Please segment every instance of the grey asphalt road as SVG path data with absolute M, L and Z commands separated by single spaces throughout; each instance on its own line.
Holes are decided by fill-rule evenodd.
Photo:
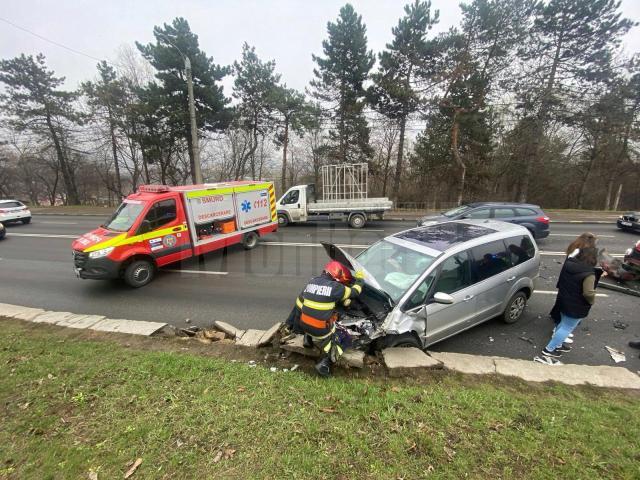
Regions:
M 141 289 L 133 290 L 118 282 L 78 280 L 73 273 L 70 244 L 73 238 L 94 228 L 103 220 L 99 217 L 83 216 L 36 216 L 30 225 L 9 225 L 7 239 L 0 243 L 0 302 L 87 314 L 101 314 L 116 318 L 162 321 L 179 326 L 195 325 L 206 326 L 214 320 L 224 320 L 243 328 L 264 328 L 286 318 L 298 293 L 308 279 L 322 268 L 328 258 L 317 242 L 328 241 L 344 245 L 353 253 L 391 233 L 414 226 L 407 222 L 371 222 L 362 230 L 347 229 L 344 224 L 292 225 L 264 238 L 260 247 L 248 252 L 237 246 L 207 255 L 201 260 L 194 259 L 161 271 L 153 283 Z M 555 285 L 562 261 L 561 253 L 572 239 L 584 231 L 591 231 L 600 237 L 600 244 L 613 253 L 622 253 L 639 239 L 637 235 L 620 232 L 612 225 L 553 224 L 551 237 L 539 242 L 544 255 L 538 287 L 523 318 L 512 326 L 493 320 L 431 347 L 436 350 L 531 359 L 548 341 L 552 326 L 547 316 L 554 299 Z M 574 350 L 562 358 L 565 362 L 612 366 L 613 362 L 605 349 L 606 345 L 626 352 L 627 361 L 621 364 L 633 371 L 640 371 L 639 351 L 628 348 L 627 341 L 640 339 L 640 320 L 637 312 L 638 298 L 602 290 L 590 317 L 577 329 Z M 623 330 L 614 326 L 629 325 Z

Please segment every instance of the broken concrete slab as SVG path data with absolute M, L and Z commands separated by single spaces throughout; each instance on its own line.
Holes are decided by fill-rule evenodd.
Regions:
M 346 350 L 343 354 L 338 361 L 338 365 L 351 367 L 360 369 L 364 368 L 365 357 L 365 353 L 360 350 Z
M 388 370 L 390 376 L 394 377 L 412 373 L 419 369 L 433 369 L 442 367 L 441 362 L 431 357 L 418 348 L 412 347 L 408 348 L 400 347 L 394 347 L 382 350 L 382 355 Z
M 441 362 L 446 369 L 467 374 L 494 374 L 496 370 L 493 358 L 484 356 L 445 352 L 427 352 L 431 357 Z
M 241 337 L 236 339 L 236 345 L 248 347 L 257 347 L 261 339 L 266 332 L 263 330 L 252 329 L 248 329 Z
M 112 319 L 106 318 L 91 326 L 89 329 L 99 331 L 125 333 L 149 336 L 166 326 L 167 324 L 165 323 L 119 319 Z
M 18 319 L 28 321 L 34 320 L 32 319 L 46 312 L 43 309 L 26 307 L 16 305 L 0 303 L 0 316 L 4 316 Z
M 60 322 L 70 318 L 74 316 L 74 314 L 69 312 L 62 312 L 48 311 L 35 317 L 31 320 L 35 323 L 39 323 L 56 324 Z
M 640 377 L 632 372 L 622 367 L 577 365 L 572 364 L 556 365 L 551 366 L 523 360 L 494 357 L 496 373 L 507 376 L 515 376 L 526 381 L 537 382 L 553 381 L 569 385 L 584 385 L 589 384 L 601 387 L 614 388 L 640 389 Z
M 214 330 L 203 330 L 202 333 L 204 337 L 213 341 L 218 341 L 223 340 L 227 337 L 226 336 L 225 332 Z
M 107 317 L 100 315 L 72 315 L 72 316 L 57 323 L 58 326 L 63 326 L 71 328 L 81 329 L 85 329 L 90 327 L 94 325 L 100 321 L 105 319 Z
M 264 332 L 258 343 L 258 346 L 262 346 L 267 345 L 273 341 L 273 339 L 280 329 L 283 323 L 279 322 Z
M 214 326 L 219 330 L 227 334 L 231 338 L 239 338 L 244 335 L 245 331 L 237 328 L 225 322 L 219 321 L 214 321 Z
M 283 350 L 288 351 L 306 356 L 313 357 L 320 357 L 320 351 L 315 348 L 305 348 L 303 345 L 303 335 L 297 335 L 279 346 Z

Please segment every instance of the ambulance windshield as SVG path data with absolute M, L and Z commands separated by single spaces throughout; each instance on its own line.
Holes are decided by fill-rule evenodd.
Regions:
M 103 226 L 103 227 L 113 231 L 124 232 L 128 231 L 134 223 L 144 208 L 144 203 L 140 202 L 124 201 L 119 207 L 110 219 Z

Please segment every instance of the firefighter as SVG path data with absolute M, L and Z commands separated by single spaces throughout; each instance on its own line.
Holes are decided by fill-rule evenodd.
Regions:
M 353 298 L 361 293 L 364 282 L 364 272 L 356 272 L 354 280 L 348 268 L 336 261 L 331 261 L 324 268 L 322 274 L 311 279 L 296 301 L 294 329 L 300 329 L 304 334 L 304 347 L 311 348 L 315 345 L 319 347 L 322 353 L 322 357 L 315 367 L 316 371 L 323 377 L 328 377 L 330 373 L 330 366 L 344 353 L 337 336 L 335 325 L 338 315 L 334 308 L 339 301 L 347 307 Z

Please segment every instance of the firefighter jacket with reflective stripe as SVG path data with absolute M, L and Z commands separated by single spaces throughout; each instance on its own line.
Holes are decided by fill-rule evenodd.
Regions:
M 328 275 L 323 273 L 323 274 L 310 280 L 306 287 L 298 298 L 296 304 L 301 310 L 301 323 L 311 327 L 316 330 L 324 330 L 328 328 L 333 316 L 335 308 L 338 303 L 358 296 L 362 290 L 363 281 L 359 280 L 351 287 L 342 284 L 334 280 Z

